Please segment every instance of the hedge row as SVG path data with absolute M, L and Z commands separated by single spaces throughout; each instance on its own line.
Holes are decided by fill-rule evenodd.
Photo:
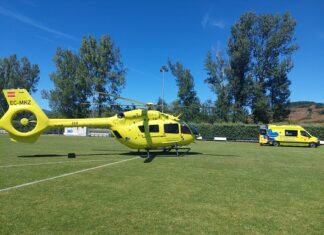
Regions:
M 302 125 L 311 135 L 315 136 L 321 140 L 324 140 L 324 126 L 312 125 Z
M 193 124 L 193 126 L 197 127 L 198 130 L 201 135 L 204 139 L 212 139 L 215 137 L 225 137 L 229 139 L 236 140 L 249 140 L 258 139 L 259 127 L 258 125 L 254 125 L 234 124 L 212 124 L 202 123 L 200 124 Z
M 202 123 L 198 124 L 191 124 L 196 127 L 201 135 L 205 139 L 212 139 L 215 137 L 225 137 L 230 140 L 257 140 L 259 132 L 259 125 L 232 124 L 213 124 Z M 304 128 L 313 135 L 320 139 L 324 140 L 324 126 L 310 125 L 303 125 Z

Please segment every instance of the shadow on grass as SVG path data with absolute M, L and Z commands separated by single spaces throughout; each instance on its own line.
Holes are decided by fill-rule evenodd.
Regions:
M 39 154 L 23 155 L 19 155 L 16 157 L 23 158 L 37 158 L 54 157 L 66 157 L 68 156 L 68 152 L 67 154 Z M 84 156 L 116 156 L 121 155 L 123 154 L 119 154 L 101 153 L 89 153 L 85 154 L 77 154 L 75 155 L 80 157 Z
M 151 163 L 156 157 L 163 158 L 172 158 L 193 157 L 201 157 L 205 156 L 218 157 L 241 157 L 237 155 L 223 154 L 213 154 L 209 153 L 193 152 L 179 152 L 179 155 L 176 154 L 176 152 L 150 151 L 150 157 L 147 157 L 147 152 L 141 152 L 135 151 L 127 152 L 123 152 L 116 150 L 95 150 L 98 151 L 106 151 L 106 153 L 92 153 L 80 154 L 76 154 L 76 157 L 89 156 L 104 156 L 108 157 L 113 156 L 140 156 L 140 157 L 145 159 L 143 163 Z M 56 157 L 67 157 L 68 153 L 66 154 L 37 154 L 23 155 L 19 155 L 16 157 L 23 158 L 44 158 L 51 157 L 49 158 Z M 108 153 L 110 152 L 115 152 L 113 153 Z
M 220 157 L 241 157 L 237 155 L 217 154 L 213 154 L 197 152 L 179 152 L 179 155 L 176 154 L 176 152 L 171 152 L 155 151 L 150 151 L 150 157 L 147 157 L 147 153 L 145 152 L 139 152 L 135 151 L 137 152 L 133 152 L 123 153 L 119 155 L 131 156 L 129 155 L 138 156 L 139 156 L 145 159 L 144 162 L 145 163 L 150 163 L 156 158 L 174 158 L 193 157 L 201 157 L 205 156 Z
M 67 155 L 68 154 L 62 155 L 64 154 L 33 154 L 31 155 L 19 155 L 16 157 L 23 158 L 35 158 L 50 157 L 66 157 Z
M 159 150 L 150 150 L 150 156 L 159 157 L 176 157 L 191 156 L 195 156 L 202 157 L 198 155 L 220 157 L 242 157 L 238 155 L 228 154 L 208 153 L 195 152 L 189 151 L 191 152 L 180 152 L 179 150 L 179 156 L 177 156 L 175 151 L 174 150 L 172 151 L 166 152 Z M 147 158 L 147 154 L 146 151 L 142 151 L 138 152 L 139 151 L 134 151 L 124 152 L 127 150 L 121 150 L 123 149 L 118 150 L 106 149 L 92 149 L 93 151 L 112 152 L 119 152 L 119 155 L 130 156 L 140 156 L 143 158 Z
M 264 145 L 263 145 L 259 147 L 266 148 L 271 148 L 275 149 L 286 148 L 299 148 L 314 149 L 319 147 L 319 146 L 312 148 L 307 145 L 303 145 L 297 146 L 299 145 L 293 145 L 281 144 L 280 146 Z

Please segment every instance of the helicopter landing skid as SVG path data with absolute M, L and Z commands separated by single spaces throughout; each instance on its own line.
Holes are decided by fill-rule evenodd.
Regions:
M 172 146 L 174 147 L 167 148 L 163 148 L 162 154 L 163 153 L 168 153 L 172 150 L 174 149 L 176 151 L 176 155 L 179 156 L 181 155 L 179 154 L 183 154 L 184 155 L 188 153 L 191 149 L 192 148 L 186 147 Z M 147 158 L 150 158 L 150 151 L 151 150 L 147 149 L 146 148 Z M 185 150 L 187 151 L 181 152 L 178 151 L 181 150 L 179 151 L 184 150 Z M 138 153 L 140 153 L 140 150 L 138 150 Z
M 192 149 L 188 147 L 181 147 L 175 146 L 173 149 L 177 150 L 176 151 L 177 156 L 179 156 L 180 153 L 179 150 L 186 150 L 186 151 L 182 153 L 185 154 L 187 153 Z

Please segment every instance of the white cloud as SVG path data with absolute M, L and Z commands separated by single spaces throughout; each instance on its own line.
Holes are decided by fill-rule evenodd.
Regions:
M 224 29 L 225 25 L 223 21 L 219 20 L 221 21 L 213 21 L 211 24 L 211 25 L 220 29 Z
M 205 14 L 201 23 L 203 28 L 205 29 L 208 23 L 209 19 L 209 14 Z
M 203 29 L 205 29 L 207 27 L 215 27 L 219 29 L 224 29 L 225 27 L 225 22 L 224 24 L 223 20 L 216 20 L 210 17 L 209 13 L 206 13 L 203 18 L 201 22 Z
M 44 31 L 60 37 L 75 41 L 80 41 L 79 39 L 73 36 L 54 29 L 47 26 L 28 17 L 16 12 L 11 11 L 1 6 L 0 7 L 0 15 L 6 16 L 13 19 L 17 20 L 21 22 L 29 25 Z

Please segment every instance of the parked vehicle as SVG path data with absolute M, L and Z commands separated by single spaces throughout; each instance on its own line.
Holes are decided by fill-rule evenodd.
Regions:
M 260 145 L 267 145 L 278 146 L 282 145 L 297 146 L 308 146 L 312 148 L 316 148 L 321 144 L 318 138 L 313 136 L 302 127 L 298 125 L 274 125 L 268 124 L 270 125 L 260 125 L 259 140 Z

